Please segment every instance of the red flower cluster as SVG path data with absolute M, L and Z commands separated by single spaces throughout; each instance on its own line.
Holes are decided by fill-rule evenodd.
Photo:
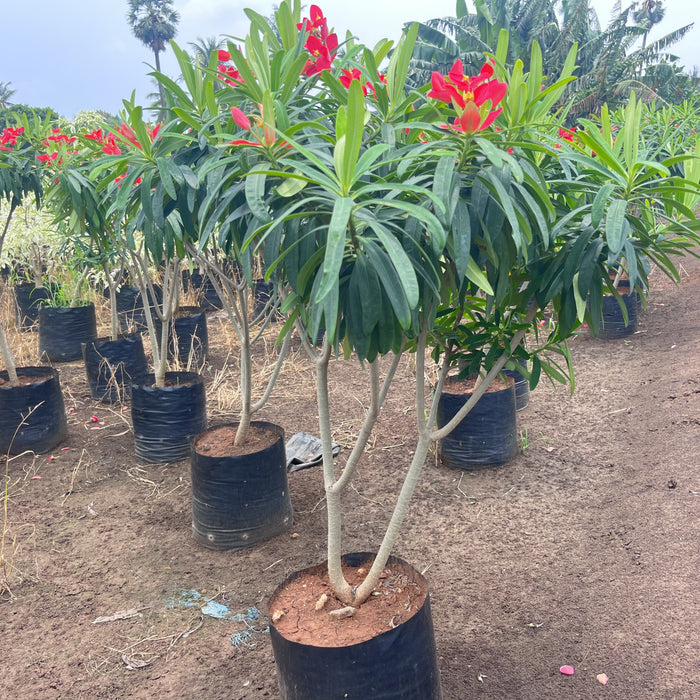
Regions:
M 117 129 L 118 134 L 123 138 L 121 139 L 128 141 L 137 147 L 142 148 L 134 132 L 131 127 L 124 123 L 122 123 Z M 151 141 L 155 139 L 160 129 L 161 125 L 159 122 L 153 128 L 146 126 L 147 133 Z
M 123 122 L 117 129 L 117 134 L 111 133 L 105 135 L 101 129 L 97 129 L 92 132 L 84 134 L 85 139 L 93 140 L 101 144 L 103 152 L 108 155 L 121 155 L 122 151 L 117 144 L 117 139 L 123 141 L 127 141 L 139 148 L 142 148 L 132 128 Z M 161 123 L 152 128 L 147 126 L 146 128 L 151 141 L 155 139 L 160 129 Z
M 52 128 L 52 135 L 47 137 L 47 139 L 42 141 L 43 145 L 49 146 L 50 142 L 59 143 L 72 143 L 76 141 L 77 137 L 73 136 L 69 136 L 65 134 L 61 133 L 60 128 Z
M 574 142 L 576 138 L 576 134 L 575 130 L 569 130 L 565 128 L 559 128 L 558 133 L 558 137 L 570 143 Z M 554 147 L 558 149 L 561 148 L 561 144 L 556 143 Z
M 461 133 L 471 134 L 483 130 L 492 124 L 501 112 L 503 108 L 493 109 L 501 102 L 507 91 L 507 84 L 499 81 L 494 77 L 494 68 L 492 62 L 486 62 L 482 67 L 479 74 L 473 77 L 464 76 L 462 60 L 457 60 L 446 77 L 436 71 L 432 73 L 432 89 L 427 96 L 452 105 L 459 114 L 450 128 Z
M 325 70 L 329 70 L 337 52 L 338 46 L 337 34 L 328 32 L 327 20 L 320 8 L 316 5 L 311 5 L 310 12 L 310 18 L 306 18 L 300 23 L 296 25 L 298 29 L 308 35 L 304 46 L 310 54 L 312 58 L 308 60 L 303 70 L 304 75 L 311 76 L 318 74 Z
M 355 68 L 351 70 L 341 69 L 340 81 L 343 86 L 349 89 L 350 85 L 353 80 L 361 81 L 362 77 L 362 73 L 359 69 Z M 367 96 L 370 90 L 376 97 L 376 92 L 374 86 L 371 82 L 367 81 L 362 86 L 364 95 Z M 378 74 L 379 81 L 386 84 L 387 79 L 385 74 Z
M 224 82 L 234 87 L 238 84 L 243 84 L 244 82 L 239 71 L 231 66 L 228 66 L 222 63 L 218 65 L 217 70 L 219 74 L 217 77 Z
M 121 155 L 121 150 L 116 143 L 116 138 L 114 134 L 110 133 L 107 135 L 103 134 L 102 130 L 98 128 L 92 132 L 84 134 L 85 139 L 93 140 L 101 144 L 103 152 L 108 155 Z
M 52 134 L 45 139 L 42 139 L 42 144 L 47 147 L 54 146 L 61 144 L 69 144 L 77 141 L 77 137 L 68 135 L 61 132 L 60 128 L 53 127 L 52 130 Z M 50 153 L 42 154 L 37 155 L 37 159 L 41 162 L 46 163 L 57 161 L 59 165 L 62 164 L 63 160 L 59 155 L 58 150 Z M 76 150 L 68 150 L 67 155 L 74 155 L 79 152 Z
M 41 154 L 37 155 L 37 160 L 45 163 L 53 161 L 58 158 L 58 152 L 54 152 L 49 154 Z
M 24 131 L 24 127 L 5 127 L 0 135 L 0 150 L 9 151 L 13 151 L 12 147 L 16 144 L 17 139 Z
M 120 183 L 116 186 L 121 188 L 121 181 L 126 177 L 126 173 L 115 178 L 114 183 Z M 142 177 L 138 176 L 132 185 L 136 186 L 142 182 Z
M 218 78 L 234 88 L 238 84 L 244 84 L 244 81 L 239 71 L 232 66 L 225 65 L 227 62 L 231 60 L 231 54 L 226 50 L 220 49 L 217 54 L 219 63 L 217 67 Z

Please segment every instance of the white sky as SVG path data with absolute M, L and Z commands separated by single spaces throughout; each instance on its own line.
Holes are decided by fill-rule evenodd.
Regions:
M 104 109 L 115 114 L 121 107 L 121 100 L 136 90 L 137 102 L 146 103 L 146 93 L 154 91 L 146 75 L 154 55 L 131 34 L 126 21 L 127 0 L 3 0 L 0 41 L 0 82 L 10 82 L 16 91 L 13 101 L 39 107 L 48 105 L 69 118 L 81 109 Z M 348 28 L 364 43 L 371 45 L 384 36 L 396 40 L 404 22 L 454 15 L 455 0 L 315 0 L 341 37 Z M 174 4 L 181 16 L 176 41 L 183 47 L 200 37 L 223 35 L 244 35 L 249 27 L 242 8 L 250 7 L 265 15 L 269 14 L 274 0 L 175 0 Z M 651 40 L 695 20 L 696 25 L 682 42 L 671 49 L 687 67 L 700 66 L 700 14 L 697 0 L 666 0 L 666 18 L 651 36 Z M 607 25 L 614 2 L 610 0 L 592 0 L 603 26 Z M 168 50 L 162 57 L 164 72 L 176 74 L 172 51 Z

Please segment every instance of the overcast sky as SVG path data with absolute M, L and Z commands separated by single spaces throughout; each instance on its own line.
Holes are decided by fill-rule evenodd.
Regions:
M 136 90 L 138 103 L 146 104 L 146 94 L 152 90 L 147 74 L 154 55 L 132 35 L 126 21 L 127 0 L 3 0 L 2 33 L 0 40 L 0 82 L 10 82 L 16 91 L 12 101 L 40 107 L 48 105 L 70 119 L 80 109 L 103 109 L 115 114 L 121 107 L 121 100 Z M 349 29 L 364 43 L 371 45 L 382 37 L 397 39 L 403 23 L 454 14 L 455 0 L 316 0 L 341 37 Z M 181 16 L 176 41 L 183 47 L 201 37 L 224 35 L 243 36 L 249 25 L 242 8 L 250 7 L 265 15 L 271 11 L 273 0 L 175 0 L 174 5 Z M 672 49 L 687 67 L 700 66 L 700 13 L 696 10 L 698 0 L 666 0 L 666 17 L 651 39 L 698 19 L 696 25 L 684 40 Z M 602 25 L 608 24 L 613 0 L 593 0 Z M 176 71 L 172 52 L 169 48 L 162 58 L 164 72 L 175 75 Z

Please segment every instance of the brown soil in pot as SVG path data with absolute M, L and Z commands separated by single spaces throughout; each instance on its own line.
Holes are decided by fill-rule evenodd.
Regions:
M 279 435 L 273 431 L 268 430 L 251 425 L 243 445 L 235 446 L 236 424 L 211 428 L 198 436 L 194 443 L 195 449 L 199 454 L 211 457 L 217 457 L 240 456 L 259 452 L 274 444 L 279 439 Z
M 474 393 L 476 386 L 476 377 L 468 377 L 462 380 L 448 378 L 443 387 L 443 393 L 447 393 L 457 395 L 469 394 Z M 491 383 L 486 389 L 485 393 L 491 393 L 504 390 L 510 386 L 513 386 L 515 381 L 513 377 L 506 375 L 505 380 L 499 376 L 495 377 Z
M 379 583 L 369 598 L 348 617 L 335 618 L 332 612 L 347 608 L 346 604 L 337 599 L 331 588 L 325 564 L 299 573 L 271 598 L 268 609 L 276 629 L 282 636 L 291 641 L 321 647 L 342 647 L 366 641 L 396 627 L 416 614 L 423 604 L 427 593 L 427 587 L 412 568 L 396 563 L 382 572 Z M 358 586 L 364 579 L 372 562 L 368 563 L 361 567 L 343 566 L 346 579 L 351 586 Z
M 25 386 L 45 381 L 53 376 L 51 371 L 49 368 L 44 376 L 33 375 L 35 376 L 25 376 L 20 373 L 18 373 L 17 381 L 14 386 Z M 0 386 L 13 386 L 11 382 L 0 377 Z

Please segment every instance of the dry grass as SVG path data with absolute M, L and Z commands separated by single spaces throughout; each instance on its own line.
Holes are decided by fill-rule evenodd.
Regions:
M 36 561 L 32 554 L 36 547 L 34 525 L 30 523 L 15 523 L 11 518 L 10 507 L 12 499 L 23 491 L 28 481 L 36 476 L 38 470 L 37 457 L 24 466 L 24 475 L 10 478 L 9 467 L 12 461 L 31 454 L 26 452 L 13 457 L 5 455 L 5 468 L 2 498 L 2 533 L 0 537 L 0 600 L 7 601 L 14 599 L 14 589 L 26 580 L 38 580 L 38 569 Z M 33 574 L 28 572 L 33 568 Z

